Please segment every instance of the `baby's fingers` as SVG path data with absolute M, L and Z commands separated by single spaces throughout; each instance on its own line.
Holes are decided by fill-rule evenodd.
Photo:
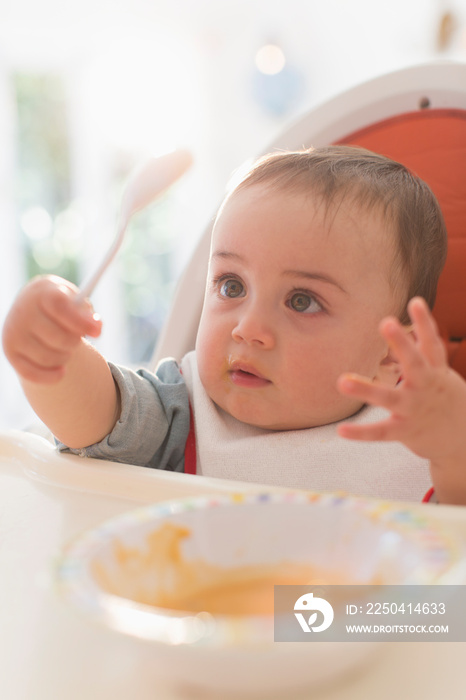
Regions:
M 76 304 L 77 289 L 74 285 L 60 278 L 51 276 L 42 276 L 34 279 L 20 292 L 5 320 L 2 333 L 3 347 L 6 356 L 16 371 L 25 379 L 37 382 L 48 383 L 60 380 L 71 357 L 84 335 L 99 336 L 101 329 L 101 323 L 94 313 L 90 304 Z
M 337 431 L 340 436 L 350 440 L 371 441 L 390 441 L 399 440 L 398 429 L 391 417 L 384 420 L 373 423 L 363 424 L 343 423 L 338 426 Z
M 371 382 L 369 379 L 352 374 L 344 374 L 337 380 L 337 388 L 342 394 L 356 398 L 366 403 L 384 408 L 393 412 L 399 408 L 401 399 L 400 392 L 394 388 L 386 385 Z
M 396 318 L 385 318 L 380 325 L 380 333 L 386 341 L 394 357 L 400 365 L 403 378 L 414 383 L 423 379 L 426 370 L 428 366 L 427 360 L 417 346 L 414 337 L 400 323 Z
M 62 284 L 51 283 L 42 293 L 39 299 L 39 304 L 46 316 L 65 331 L 75 336 L 80 336 L 89 335 L 95 337 L 100 334 L 101 324 L 99 317 L 94 313 L 91 304 L 85 301 L 80 303 L 77 302 L 77 288 L 63 280 Z
M 447 364 L 447 356 L 445 347 L 440 337 L 436 323 L 424 299 L 419 297 L 415 297 L 408 303 L 408 312 L 413 323 L 419 349 L 422 354 L 433 367 L 440 367 Z

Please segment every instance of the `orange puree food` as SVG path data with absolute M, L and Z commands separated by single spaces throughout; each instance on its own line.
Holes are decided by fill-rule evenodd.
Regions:
M 303 578 L 293 581 L 275 567 L 275 574 L 271 571 L 261 575 L 259 566 L 254 572 L 255 567 L 250 567 L 250 577 L 243 581 L 228 580 L 202 589 L 190 596 L 180 597 L 171 605 L 172 608 L 197 612 L 205 611 L 215 614 L 250 615 L 272 615 L 274 610 L 274 585 L 299 584 L 303 583 Z
M 317 570 L 309 565 L 283 561 L 279 564 L 249 565 L 227 568 L 198 559 L 184 559 L 181 550 L 181 542 L 190 535 L 189 529 L 170 523 L 166 523 L 146 537 L 144 549 L 129 547 L 116 539 L 114 543 L 114 565 L 109 566 L 96 559 L 92 564 L 92 574 L 102 589 L 109 593 L 148 605 L 185 611 L 199 612 L 204 611 L 216 614 L 247 615 L 272 615 L 274 604 L 274 585 L 306 585 L 319 583 L 322 577 Z M 342 583 L 337 580 L 331 581 L 327 574 L 325 583 Z

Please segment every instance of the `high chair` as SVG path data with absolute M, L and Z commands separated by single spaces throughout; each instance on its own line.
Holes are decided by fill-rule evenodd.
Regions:
M 448 259 L 440 280 L 434 314 L 447 345 L 450 365 L 466 377 L 466 293 L 466 64 L 450 62 L 433 62 L 400 70 L 371 80 L 355 87 L 309 111 L 280 135 L 263 153 L 280 149 L 295 150 L 305 147 L 338 144 L 359 145 L 402 162 L 428 183 L 438 198 L 446 221 L 449 239 Z M 202 236 L 178 284 L 169 316 L 162 331 L 152 359 L 153 366 L 164 357 L 171 356 L 179 359 L 194 347 L 201 311 L 208 260 L 211 230 L 210 225 Z

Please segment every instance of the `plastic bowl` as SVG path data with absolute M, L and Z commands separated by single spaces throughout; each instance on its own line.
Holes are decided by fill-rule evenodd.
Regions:
M 294 580 L 310 566 L 319 582 L 350 584 L 440 584 L 461 556 L 454 543 L 412 510 L 382 502 L 324 494 L 295 492 L 287 494 L 232 495 L 175 501 L 143 507 L 109 521 L 69 543 L 56 564 L 55 579 L 60 595 L 89 619 L 127 637 L 143 642 L 156 676 L 215 692 L 266 693 L 309 687 L 336 677 L 362 663 L 379 644 L 368 642 L 312 642 L 273 642 L 273 615 L 250 609 L 246 615 L 188 609 L 184 595 L 221 581 L 238 579 L 238 574 L 261 573 L 294 572 Z

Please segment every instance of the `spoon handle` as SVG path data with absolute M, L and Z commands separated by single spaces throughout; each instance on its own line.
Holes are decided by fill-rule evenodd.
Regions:
M 125 222 L 120 220 L 117 230 L 116 236 L 99 265 L 92 275 L 85 284 L 81 286 L 80 290 L 76 297 L 76 302 L 79 303 L 90 296 L 106 270 L 115 257 L 123 241 L 128 222 L 128 218 Z
M 150 159 L 134 172 L 130 178 L 124 193 L 118 223 L 116 236 L 98 267 L 91 277 L 81 288 L 76 298 L 77 303 L 90 296 L 105 271 L 116 255 L 123 241 L 128 224 L 133 214 L 143 209 L 180 177 L 190 166 L 192 162 L 191 154 L 185 150 L 178 150 L 159 157 Z

